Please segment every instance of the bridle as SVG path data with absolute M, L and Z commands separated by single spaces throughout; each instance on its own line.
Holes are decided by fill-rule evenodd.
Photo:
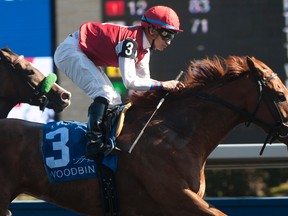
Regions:
M 274 78 L 278 77 L 277 73 L 273 73 L 267 78 L 263 79 L 257 75 L 253 75 L 259 89 L 258 97 L 256 103 L 255 107 L 252 113 L 249 112 L 228 102 L 223 99 L 213 95 L 194 89 L 190 89 L 186 90 L 188 94 L 193 95 L 199 98 L 203 99 L 219 104 L 244 116 L 248 120 L 244 123 L 248 128 L 251 123 L 256 123 L 265 127 L 270 128 L 270 131 L 267 136 L 265 140 L 262 148 L 260 152 L 261 156 L 267 144 L 268 143 L 272 144 L 276 139 L 281 138 L 288 138 L 288 127 L 285 123 L 283 116 L 280 111 L 278 106 L 279 100 L 276 100 L 275 96 L 273 96 L 273 92 L 269 89 L 267 84 Z M 268 123 L 256 117 L 259 108 L 262 101 L 267 105 L 270 112 L 273 116 L 276 122 L 273 124 Z
M 41 88 L 47 78 L 46 76 L 38 85 L 36 85 L 30 81 L 27 77 L 21 74 L 20 77 L 24 79 L 28 86 L 32 89 L 33 93 L 34 94 L 30 97 L 26 98 L 22 98 L 23 102 L 26 102 L 30 104 L 35 104 L 39 105 L 40 110 L 43 111 L 44 111 L 49 102 L 49 100 L 46 95 L 49 92 L 44 92 L 40 90 L 43 88 Z M 12 70 L 14 71 L 18 70 L 15 67 L 18 63 L 19 65 L 24 58 L 24 56 L 23 55 L 19 55 L 13 62 L 9 62 L 5 57 L 4 59 L 12 66 Z M 0 96 L 0 98 L 1 98 L 8 101 L 19 101 L 12 98 L 5 96 Z M 2 60 L 1 56 L 0 59 L 1 60 Z
M 270 81 L 279 76 L 275 73 L 272 73 L 268 78 L 264 79 L 262 79 L 257 76 L 259 80 L 257 80 L 260 92 L 258 99 L 258 103 L 254 112 L 256 113 L 259 106 L 259 100 L 261 101 L 263 96 L 263 99 L 265 103 L 268 107 L 270 112 L 273 116 L 275 120 L 275 124 L 270 127 L 270 131 L 268 134 L 266 139 L 260 152 L 261 156 L 268 142 L 271 144 L 277 139 L 280 138 L 287 138 L 288 136 L 288 125 L 285 124 L 285 120 L 281 112 L 279 108 L 278 103 L 286 101 L 285 97 L 283 101 L 281 100 L 276 100 L 276 96 L 273 96 L 273 92 L 267 87 L 267 85 Z

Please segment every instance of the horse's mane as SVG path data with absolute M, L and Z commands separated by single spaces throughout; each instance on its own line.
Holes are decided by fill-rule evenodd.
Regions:
M 249 70 L 246 59 L 246 57 L 235 56 L 231 56 L 226 59 L 216 56 L 212 58 L 207 58 L 200 60 L 195 60 L 191 61 L 186 71 L 185 76 L 183 81 L 186 89 L 195 88 L 204 88 L 211 85 L 221 83 L 239 76 Z M 129 96 L 128 100 L 134 104 L 137 103 L 143 104 L 151 102 L 155 99 L 159 102 L 159 97 L 163 97 L 166 92 L 156 91 L 148 91 L 144 93 L 135 93 Z
M 224 59 L 216 56 L 212 59 L 206 58 L 207 59 L 197 60 L 191 61 L 189 66 L 184 80 L 187 88 L 191 88 L 195 87 L 204 86 L 218 82 L 222 82 L 228 79 L 232 79 L 239 76 L 244 72 L 247 72 L 248 68 L 246 57 L 231 56 L 226 59 Z

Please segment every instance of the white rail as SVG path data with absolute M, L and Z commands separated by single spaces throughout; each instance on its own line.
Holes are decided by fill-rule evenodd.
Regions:
M 212 168 L 237 168 L 235 169 L 244 168 L 288 168 L 288 153 L 286 144 L 277 143 L 272 145 L 268 144 L 267 145 L 261 157 L 259 154 L 263 144 L 221 144 L 212 152 L 208 158 L 206 167 L 209 169 Z

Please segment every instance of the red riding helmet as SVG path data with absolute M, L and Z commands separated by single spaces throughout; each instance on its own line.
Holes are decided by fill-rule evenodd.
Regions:
M 178 28 L 180 28 L 180 24 L 179 19 L 175 11 L 170 8 L 166 6 L 154 6 L 147 10 L 142 17 L 141 21 L 141 25 L 144 27 L 149 27 L 147 26 L 152 25 L 160 29 L 166 29 L 176 33 L 178 32 L 182 32 L 184 31 Z

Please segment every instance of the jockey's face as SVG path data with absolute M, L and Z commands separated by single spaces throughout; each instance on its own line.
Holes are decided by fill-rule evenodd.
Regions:
M 157 50 L 163 51 L 165 48 L 171 44 L 171 39 L 167 40 L 168 39 L 163 40 L 163 39 L 159 34 L 158 37 L 155 39 L 154 44 L 154 49 Z
M 157 35 L 154 42 L 154 49 L 157 50 L 163 51 L 166 47 L 170 45 L 175 35 L 174 34 L 170 32 L 165 30 L 166 29 L 156 29 L 156 30 L 155 34 Z
M 172 41 L 174 39 L 175 35 L 175 33 L 170 30 L 168 30 L 163 28 L 161 29 L 156 29 L 156 30 L 164 41 Z
M 148 30 L 148 36 L 147 36 L 150 43 L 152 44 L 153 40 L 154 40 L 153 49 L 156 50 L 163 51 L 166 47 L 170 45 L 173 38 L 174 38 L 174 34 L 171 33 L 162 29 L 158 29 L 150 27 Z

